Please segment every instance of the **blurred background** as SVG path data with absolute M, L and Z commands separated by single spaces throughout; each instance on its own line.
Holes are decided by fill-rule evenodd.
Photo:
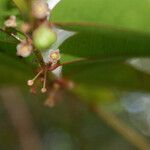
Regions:
M 88 79 L 90 86 L 77 82 L 75 91 L 60 91 L 56 104 L 52 109 L 43 105 L 47 95 L 42 95 L 38 92 L 35 96 L 29 92 L 26 82 L 33 75 L 32 67 L 25 65 L 21 65 L 22 60 L 15 58 L 11 58 L 16 54 L 14 45 L 0 44 L 0 149 L 3 150 L 134 150 L 138 149 L 143 150 L 150 150 L 150 62 L 149 58 L 133 58 L 123 62 L 102 62 L 100 66 L 98 75 L 90 77 L 96 81 Z M 133 30 L 149 34 L 150 30 L 150 0 L 92 0 L 62 0 L 52 15 L 52 21 L 73 22 L 86 22 L 99 23 L 103 26 L 110 26 L 125 30 Z M 4 20 L 10 15 L 16 15 L 19 23 L 21 19 L 19 12 L 15 7 L 11 0 L 0 0 L 0 24 L 2 28 Z M 83 68 L 80 80 L 87 78 L 87 73 Z M 11 49 L 10 52 L 5 53 L 6 49 Z M 95 71 L 93 66 L 91 73 Z M 93 85 L 98 82 L 98 86 Z M 80 77 L 76 76 L 75 80 Z

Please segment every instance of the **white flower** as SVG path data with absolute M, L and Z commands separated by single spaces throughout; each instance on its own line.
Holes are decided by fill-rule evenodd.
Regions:
M 52 64 L 56 64 L 60 59 L 60 56 L 59 49 L 55 50 L 50 50 L 49 53 L 49 59 Z
M 16 16 L 10 16 L 4 23 L 5 26 L 8 27 L 14 27 L 14 29 L 17 25 L 16 20 Z
M 24 40 L 22 42 L 17 45 L 17 55 L 23 57 L 28 57 L 31 53 L 33 49 L 32 45 L 26 42 L 28 41 Z
M 32 6 L 32 15 L 38 19 L 42 19 L 48 16 L 50 12 L 49 7 L 48 9 L 48 4 L 42 0 L 34 0 Z

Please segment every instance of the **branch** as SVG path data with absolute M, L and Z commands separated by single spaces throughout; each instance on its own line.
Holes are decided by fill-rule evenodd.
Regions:
M 20 142 L 20 146 L 22 150 L 42 150 L 42 149 L 39 137 L 37 133 L 34 128 L 32 121 L 31 116 L 26 106 L 18 88 L 10 87 L 8 88 L 4 88 L 0 89 L 0 96 L 4 105 L 5 108 L 15 129 L 18 134 Z
M 150 145 L 148 141 L 145 139 L 147 138 L 145 138 L 135 131 L 131 129 L 127 126 L 113 114 L 105 111 L 102 109 L 98 107 L 100 106 L 93 105 L 92 107 L 92 111 L 94 111 L 98 116 L 101 119 L 109 126 L 117 132 L 123 137 L 136 147 L 141 150 L 148 150 L 150 149 Z
M 41 52 L 38 50 L 34 49 L 34 51 L 33 51 L 38 61 L 42 68 L 43 65 L 44 67 L 45 65 Z

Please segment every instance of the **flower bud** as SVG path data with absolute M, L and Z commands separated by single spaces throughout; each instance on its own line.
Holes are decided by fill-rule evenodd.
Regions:
M 17 45 L 17 54 L 18 56 L 27 57 L 30 55 L 33 49 L 32 45 L 26 42 L 27 41 L 23 41 Z
M 37 28 L 33 33 L 33 42 L 35 47 L 39 50 L 45 50 L 49 48 L 50 48 L 51 45 L 55 42 L 57 37 L 56 36 L 56 35 L 51 29 L 46 26 L 41 26 Z
M 28 80 L 27 83 L 28 86 L 32 86 L 34 83 L 34 81 L 32 80 Z
M 8 27 L 12 27 L 13 28 L 14 26 L 14 29 L 17 25 L 16 21 L 16 17 L 14 16 L 10 16 L 4 23 L 5 26 Z
M 31 27 L 29 23 L 24 22 L 24 23 L 21 24 L 20 29 L 23 33 L 29 33 L 31 29 Z
M 40 19 L 46 18 L 49 14 L 50 10 L 49 11 L 48 5 L 45 1 L 41 0 L 34 0 L 32 6 L 32 14 L 35 18 Z
M 41 93 L 46 93 L 47 91 L 47 89 L 46 88 L 42 88 L 41 91 Z

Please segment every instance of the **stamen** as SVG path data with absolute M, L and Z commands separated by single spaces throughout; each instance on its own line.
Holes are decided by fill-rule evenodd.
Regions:
M 55 97 L 53 93 L 50 93 L 48 97 L 44 103 L 44 105 L 51 108 L 54 107 L 55 103 L 54 97 Z
M 28 80 L 27 83 L 28 86 L 32 86 L 34 83 L 34 82 L 40 75 L 43 71 L 42 69 L 32 80 Z
M 45 72 L 44 75 L 44 79 L 43 88 L 41 89 L 41 93 L 45 93 L 47 91 L 46 86 L 46 76 L 47 72 Z
M 27 83 L 28 86 L 32 86 L 34 84 L 33 80 L 28 80 Z
M 54 83 L 53 87 L 50 92 L 44 104 L 46 106 L 50 107 L 50 108 L 54 107 L 56 101 L 56 97 L 58 90 L 59 92 L 60 86 L 58 83 Z
M 53 64 L 56 64 L 60 59 L 60 54 L 59 49 L 55 50 L 50 50 L 49 55 L 50 62 Z

